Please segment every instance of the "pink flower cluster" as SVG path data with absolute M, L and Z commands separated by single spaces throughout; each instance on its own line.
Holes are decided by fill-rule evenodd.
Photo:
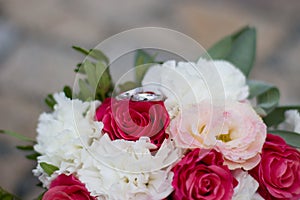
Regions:
M 167 110 L 162 101 L 154 102 L 134 102 L 118 100 L 108 98 L 96 110 L 95 119 L 104 123 L 103 132 L 107 133 L 111 140 L 126 140 L 135 141 L 144 136 L 149 137 L 151 142 L 159 149 L 165 140 L 172 141 L 185 152 L 177 162 L 173 164 L 171 171 L 174 174 L 172 184 L 174 191 L 166 198 L 177 200 L 203 199 L 208 200 L 228 200 L 234 198 L 236 185 L 241 184 L 234 176 L 233 170 L 242 170 L 250 175 L 258 182 L 259 186 L 253 193 L 257 192 L 262 197 L 267 200 L 276 199 L 300 199 L 300 155 L 299 151 L 289 146 L 279 137 L 266 133 L 266 126 L 248 103 L 232 102 L 227 103 L 225 107 L 213 106 L 207 102 L 189 107 L 170 120 Z M 72 200 L 91 199 L 96 199 L 76 177 L 76 174 L 67 175 L 61 174 L 51 182 L 49 189 L 44 195 L 43 200 L 64 199 Z

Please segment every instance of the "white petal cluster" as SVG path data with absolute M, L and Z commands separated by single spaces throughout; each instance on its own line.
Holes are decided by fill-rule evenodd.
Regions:
M 142 82 L 143 86 L 159 87 L 161 91 L 167 97 L 165 104 L 171 116 L 175 115 L 177 110 L 184 106 L 201 102 L 202 100 L 207 99 L 223 100 L 227 99 L 241 101 L 245 100 L 249 94 L 249 89 L 246 83 L 246 79 L 242 72 L 230 63 L 226 61 L 217 60 L 211 61 L 200 59 L 197 63 L 189 62 L 182 62 L 168 61 L 160 65 L 154 65 L 148 70 Z
M 233 175 L 236 179 L 238 181 L 238 185 L 234 188 L 234 194 L 232 199 L 235 200 L 263 200 L 263 198 L 257 193 L 256 192 L 257 190 L 259 185 L 257 181 L 246 172 L 241 170 L 235 170 L 234 172 L 233 170 Z
M 162 199 L 168 196 L 173 190 L 171 183 L 172 183 L 173 174 L 170 170 L 170 166 L 179 159 L 180 152 L 176 149 L 171 142 L 166 140 L 157 152 L 152 151 L 157 147 L 151 143 L 148 137 L 141 137 L 138 141 L 132 142 L 134 141 L 117 140 L 111 141 L 107 135 L 104 135 L 100 140 L 95 140 L 88 149 L 88 151 L 83 151 L 84 156 L 81 158 L 86 158 L 83 162 L 83 166 L 78 172 L 78 176 L 81 182 L 83 182 L 92 195 L 98 197 L 98 199 L 110 199 L 114 200 L 125 199 Z
M 290 131 L 292 131 L 300 134 L 300 115 L 298 111 L 299 110 L 287 110 L 285 113 L 285 118 L 284 122 L 283 122 L 279 125 L 279 129 Z
M 41 154 L 38 158 L 38 167 L 33 171 L 36 176 L 40 176 L 40 179 L 46 187 L 49 185 L 49 181 L 55 177 L 59 173 L 71 173 L 75 171 L 81 163 L 81 151 L 86 146 L 90 144 L 93 138 L 97 138 L 101 137 L 101 131 L 103 126 L 102 122 L 97 122 L 93 120 L 95 108 L 100 103 L 96 102 L 83 102 L 77 99 L 73 100 L 68 98 L 62 93 L 54 94 L 54 98 L 57 103 L 54 107 L 54 111 L 51 113 L 44 113 L 40 115 L 37 130 L 38 133 L 37 138 L 37 143 L 34 147 L 35 151 Z M 39 164 L 42 162 L 53 165 L 59 168 L 59 171 L 50 177 L 45 173 Z
M 39 178 L 45 187 L 49 187 L 50 183 L 54 179 L 60 174 L 76 174 L 80 181 L 85 184 L 90 193 L 98 199 L 162 199 L 166 197 L 173 191 L 172 184 L 173 173 L 170 171 L 172 166 L 179 158 L 182 154 L 176 149 L 171 141 L 165 140 L 159 150 L 156 150 L 156 145 L 152 144 L 148 137 L 142 137 L 137 141 L 111 140 L 108 135 L 102 133 L 103 123 L 94 121 L 95 109 L 99 104 L 98 102 L 83 102 L 79 100 L 73 100 L 66 98 L 63 93 L 53 95 L 56 102 L 53 113 L 44 113 L 40 116 L 37 130 L 38 134 L 37 139 L 37 143 L 33 148 L 42 155 L 38 157 L 38 165 L 33 171 Z M 49 177 L 39 164 L 43 162 L 53 165 L 60 168 Z

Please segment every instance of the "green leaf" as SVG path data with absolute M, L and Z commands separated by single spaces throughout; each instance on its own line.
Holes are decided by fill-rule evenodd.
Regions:
M 98 82 L 98 84 L 96 90 L 96 95 L 99 100 L 102 101 L 109 96 L 113 89 L 113 85 L 111 76 L 109 71 L 109 67 L 108 67 L 104 64 L 102 62 L 98 62 L 96 65 L 96 74 Z
M 87 50 L 78 46 L 72 46 L 73 49 L 87 56 L 89 54 L 89 50 Z
M 54 98 L 52 94 L 48 94 L 48 95 L 45 100 L 45 102 L 48 106 L 50 109 L 54 110 L 54 105 L 57 103 Z
M 224 59 L 228 56 L 230 51 L 231 51 L 233 41 L 232 36 L 227 36 L 212 46 L 207 52 L 212 59 Z
M 17 146 L 16 148 L 20 150 L 27 151 L 34 151 L 33 145 L 28 145 L 26 146 Z
M 249 90 L 250 92 L 249 99 L 255 98 L 256 96 L 257 106 L 264 110 L 267 115 L 269 113 L 276 108 L 279 102 L 280 96 L 280 94 L 278 88 L 270 84 L 260 81 L 249 80 L 247 84 L 249 85 Z
M 263 119 L 267 126 L 276 126 L 281 123 L 285 120 L 285 112 L 288 110 L 298 110 L 299 113 L 300 111 L 300 106 L 280 106 L 276 108 L 271 112 L 264 118 Z
M 35 185 L 38 187 L 43 188 L 43 183 L 40 182 Z
M 113 89 L 113 85 L 111 76 L 109 70 L 108 63 L 109 65 L 109 60 L 107 56 L 101 51 L 97 49 L 92 49 L 88 50 L 75 46 L 72 48 L 78 51 L 91 58 L 96 59 L 91 61 L 87 60 L 83 63 L 78 64 L 75 72 L 86 74 L 86 79 L 79 80 L 79 87 L 80 91 L 77 97 L 84 101 L 96 99 L 102 101 L 110 95 Z M 94 63 L 95 60 L 99 62 Z
M 152 63 L 154 62 L 155 56 L 152 56 L 145 51 L 140 49 L 138 50 L 137 51 L 135 57 L 135 66 L 138 66 L 143 64 Z
M 145 74 L 149 68 L 154 63 L 156 63 L 154 59 L 155 59 L 155 56 L 152 56 L 146 52 L 142 50 L 137 50 L 137 52 L 135 58 L 136 76 L 136 78 L 137 86 L 141 86 L 141 83 Z
M 3 189 L 3 188 L 0 187 L 0 200 L 20 200 L 20 198 L 19 198 Z
M 10 131 L 6 130 L 0 130 L 0 134 L 3 134 L 11 136 L 23 141 L 31 142 L 35 142 L 36 141 L 32 139 L 23 135 Z
M 264 93 L 270 89 L 270 88 L 274 87 L 273 85 L 266 83 L 262 81 L 250 80 L 248 80 L 247 83 L 249 87 L 249 99 L 251 99 L 260 95 Z
M 71 99 L 72 99 L 72 90 L 69 86 L 65 86 L 63 89 L 63 91 L 65 94 L 65 96 Z
M 85 74 L 84 68 L 82 66 L 84 65 L 81 63 L 79 63 L 75 66 L 77 67 L 73 70 L 77 73 Z
M 89 53 L 89 56 L 96 59 L 96 60 L 100 61 L 104 61 L 107 65 L 109 64 L 109 60 L 107 56 L 101 51 L 97 49 L 91 49 Z
M 106 70 L 107 72 L 105 73 L 109 73 L 108 69 L 109 70 L 110 69 L 106 66 L 108 65 L 103 64 L 102 62 L 98 62 L 95 67 L 95 71 L 97 82 L 99 82 L 103 74 L 103 72 L 104 74 Z
M 109 96 L 113 89 L 113 85 L 111 76 L 109 72 L 109 68 L 107 66 L 104 62 L 100 61 L 95 64 L 87 60 L 86 60 L 83 65 L 84 70 L 86 74 L 86 78 L 84 79 L 80 79 L 78 83 L 80 91 L 78 95 L 80 99 L 85 101 L 90 100 L 97 99 L 101 101 L 102 101 Z
M 280 93 L 278 88 L 274 87 L 272 88 L 271 88 L 267 91 L 264 93 L 258 96 L 257 97 L 257 105 L 263 109 L 264 109 L 267 114 L 269 113 L 277 107 L 279 102 L 280 97 Z
M 208 50 L 208 54 L 210 55 L 212 59 L 223 59 L 228 61 L 232 63 L 244 73 L 247 78 L 253 66 L 255 58 L 256 50 L 256 32 L 255 28 L 252 28 L 247 26 L 232 35 L 226 37 L 221 40 L 214 45 Z
M 122 84 L 119 84 L 118 87 L 120 88 L 120 92 L 124 92 L 135 88 L 137 87 L 137 84 L 135 82 L 129 81 Z
M 268 132 L 275 135 L 279 135 L 281 137 L 290 145 L 297 148 L 300 148 L 300 134 L 293 132 L 281 130 L 269 130 Z
M 81 47 L 77 46 L 72 46 L 73 49 L 85 55 L 86 56 L 96 59 L 96 60 L 106 62 L 104 63 L 109 64 L 109 60 L 107 56 L 101 51 L 97 49 L 93 49 L 87 50 Z
M 88 82 L 90 86 L 94 89 L 97 87 L 98 82 L 97 78 L 96 73 L 95 74 L 96 69 L 95 65 L 90 62 L 90 61 L 87 60 L 85 61 L 83 66 L 86 73 Z
M 235 35 L 234 34 L 232 48 L 228 56 L 227 55 L 227 60 L 231 62 L 240 69 L 244 73 L 247 78 L 253 66 L 256 54 L 256 29 L 247 27 Z
M 266 111 L 262 108 L 258 106 L 257 106 L 253 108 L 258 115 L 263 117 L 267 115 Z
M 47 173 L 50 177 L 55 171 L 59 170 L 59 168 L 53 165 L 43 162 L 41 162 L 40 165 L 46 174 Z
M 31 160 L 35 160 L 36 161 L 38 156 L 42 155 L 36 152 L 32 154 L 26 156 L 27 159 Z
M 93 95 L 91 91 L 87 82 L 81 79 L 80 78 L 78 82 L 80 91 L 79 94 L 79 98 L 84 101 L 93 97 Z

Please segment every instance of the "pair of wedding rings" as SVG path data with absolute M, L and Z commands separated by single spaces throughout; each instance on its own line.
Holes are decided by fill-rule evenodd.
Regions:
M 141 87 L 140 88 L 136 88 L 122 93 L 117 96 L 116 99 L 119 100 L 123 100 L 140 101 L 163 101 L 166 99 L 164 95 L 162 94 L 146 91 L 145 88 Z

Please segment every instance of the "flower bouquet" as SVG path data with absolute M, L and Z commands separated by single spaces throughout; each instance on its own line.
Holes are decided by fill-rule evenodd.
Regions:
M 300 153 L 296 148 L 300 148 L 300 106 L 278 106 L 279 92 L 275 86 L 264 82 L 247 79 L 255 59 L 256 33 L 254 28 L 247 27 L 221 40 L 195 61 L 158 60 L 147 51 L 140 49 L 136 52 L 135 62 L 136 80 L 116 84 L 111 77 L 108 57 L 98 49 L 87 50 L 79 47 L 72 47 L 86 56 L 85 60 L 77 65 L 75 72 L 79 75 L 73 88 L 65 86 L 62 92 L 48 95 L 45 101 L 51 110 L 40 115 L 38 123 L 36 140 L 29 139 L 12 132 L 1 130 L 1 133 L 12 135 L 30 141 L 31 145 L 18 147 L 19 149 L 34 152 L 27 157 L 37 160 L 37 164 L 32 173 L 38 177 L 45 191 L 38 199 L 48 200 L 61 199 L 92 199 L 110 199 L 114 200 L 135 199 L 155 200 L 166 199 L 212 199 L 217 200 L 244 199 L 300 199 Z M 1 190 L 0 198 L 15 199 L 13 195 Z

